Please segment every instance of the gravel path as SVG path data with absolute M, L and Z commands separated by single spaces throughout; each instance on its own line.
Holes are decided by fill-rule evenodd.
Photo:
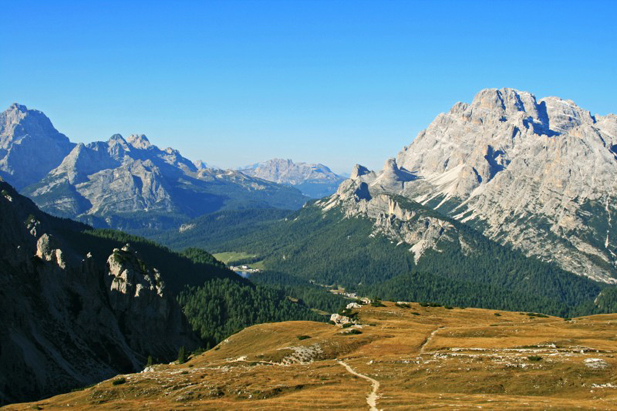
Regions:
M 349 365 L 344 362 L 339 360 L 338 363 L 344 366 L 348 372 L 359 377 L 371 382 L 372 384 L 372 390 L 366 399 L 371 411 L 378 411 L 377 404 L 378 395 L 377 393 L 381 384 L 376 380 L 372 378 L 365 375 L 359 373 L 352 369 Z

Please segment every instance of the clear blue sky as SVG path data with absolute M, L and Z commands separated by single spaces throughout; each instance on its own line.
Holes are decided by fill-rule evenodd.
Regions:
M 387 158 L 395 155 L 438 115 L 457 101 L 470 101 L 478 90 L 489 87 L 511 87 L 532 92 L 539 97 L 554 95 L 573 100 L 595 114 L 617 113 L 617 6 L 615 1 L 298 1 L 2 1 L 0 11 L 0 106 L 4 109 L 15 101 L 45 112 L 59 130 L 75 141 L 105 140 L 113 134 L 145 133 L 157 146 L 178 148 L 187 157 L 226 167 L 235 167 L 275 157 L 328 164 L 336 171 L 349 171 L 356 162 L 379 169 Z

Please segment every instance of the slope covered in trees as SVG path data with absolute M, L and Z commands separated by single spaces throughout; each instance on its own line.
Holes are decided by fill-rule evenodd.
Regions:
M 78 248 L 92 252 L 94 258 L 127 243 L 138 252 L 142 259 L 159 270 L 167 286 L 176 294 L 187 318 L 204 343 L 204 348 L 212 346 L 228 336 L 250 325 L 266 322 L 294 320 L 305 320 L 324 321 L 325 317 L 316 314 L 303 302 L 288 298 L 290 290 L 266 285 L 257 285 L 233 272 L 210 254 L 198 248 L 189 248 L 180 253 L 171 250 L 146 239 L 114 230 L 87 230 L 83 231 L 70 231 L 65 234 L 71 237 Z M 339 309 L 339 303 L 334 310 Z
M 462 241 L 441 241 L 437 250 L 426 250 L 416 264 L 408 244 L 395 242 L 390 238 L 375 231 L 374 220 L 364 217 L 347 217 L 339 207 L 326 211 L 314 204 L 281 218 L 265 218 L 258 214 L 256 228 L 239 230 L 231 234 L 219 231 L 216 220 L 202 220 L 194 229 L 193 239 L 212 252 L 236 251 L 254 255 L 266 268 L 265 278 L 270 275 L 269 282 L 305 290 L 310 283 L 333 287 L 340 286 L 351 292 L 392 300 L 431 301 L 453 305 L 542 312 L 564 316 L 568 316 L 613 311 L 613 287 L 583 278 L 491 241 L 470 227 L 411 202 L 401 202 L 402 206 L 422 215 L 439 218 L 453 225 L 464 244 L 472 245 L 473 253 L 463 248 Z M 167 233 L 165 240 L 172 248 L 185 243 L 183 233 Z M 603 290 L 601 306 L 593 303 Z M 245 220 L 238 219 L 240 226 L 250 226 Z M 251 218 L 248 210 L 244 217 Z M 294 278 L 304 282 L 299 285 Z

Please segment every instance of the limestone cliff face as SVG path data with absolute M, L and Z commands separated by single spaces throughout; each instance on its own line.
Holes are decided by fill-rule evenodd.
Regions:
M 177 353 L 177 347 L 182 346 L 196 348 L 200 343 L 190 330 L 190 327 L 178 304 L 165 290 L 165 285 L 157 269 L 149 266 L 127 245 L 121 249 L 114 249 L 107 261 L 107 274 L 105 278 L 111 307 L 119 322 L 119 327 L 123 332 L 130 346 L 137 351 L 147 353 L 165 353 L 169 357 Z
M 342 210 L 346 218 L 367 218 L 372 221 L 374 230 L 372 235 L 384 235 L 398 245 L 406 244 L 414 255 L 414 259 L 416 264 L 427 250 L 440 251 L 440 246 L 447 242 L 459 242 L 466 253 L 471 251 L 464 239 L 463 234 L 446 218 L 416 205 L 404 198 L 377 192 L 373 195 L 367 183 L 362 181 L 360 177 L 355 180 L 351 179 L 344 182 L 333 196 L 317 202 L 316 206 L 320 207 L 325 211 L 336 208 Z M 365 173 L 368 178 L 372 178 L 369 174 Z
M 568 271 L 606 282 L 615 282 L 617 275 L 617 228 L 613 224 L 617 215 L 615 206 L 617 182 L 617 119 L 614 115 L 594 116 L 571 101 L 553 97 L 537 100 L 533 94 L 509 89 L 489 89 L 479 92 L 471 104 L 456 103 L 449 112 L 440 115 L 406 147 L 378 173 L 364 172 L 353 180 L 364 181 L 372 191 L 402 195 L 476 227 L 489 237 L 503 244 L 508 244 L 526 253 L 558 264 Z
M 0 113 L 0 176 L 11 181 L 15 187 L 21 188 L 38 181 L 46 175 L 49 171 L 58 166 L 74 146 L 67 137 L 57 131 L 47 117 L 41 112 L 34 110 L 28 110 L 24 105 L 14 104 L 4 112 Z
M 133 268 L 134 264 L 145 264 L 129 254 L 127 258 L 128 265 L 98 265 L 91 254 L 81 255 L 73 251 L 70 237 L 66 237 L 66 230 L 82 230 L 88 227 L 74 222 L 56 219 L 39 211 L 31 201 L 21 196 L 6 183 L 0 183 L 0 403 L 33 399 L 93 383 L 120 373 L 139 371 L 148 355 L 165 360 L 173 359 L 181 345 L 193 350 L 198 344 L 178 305 L 166 292 L 154 268 L 148 268 L 145 274 Z M 123 288 L 107 280 L 115 274 L 127 276 L 133 286 Z M 115 253 L 108 258 L 113 262 Z

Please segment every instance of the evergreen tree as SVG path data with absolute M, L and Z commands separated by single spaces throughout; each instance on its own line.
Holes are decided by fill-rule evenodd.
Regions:
M 185 348 L 184 346 L 181 346 L 178 353 L 178 358 L 177 360 L 178 364 L 183 364 L 185 363 L 187 359 L 186 355 Z

